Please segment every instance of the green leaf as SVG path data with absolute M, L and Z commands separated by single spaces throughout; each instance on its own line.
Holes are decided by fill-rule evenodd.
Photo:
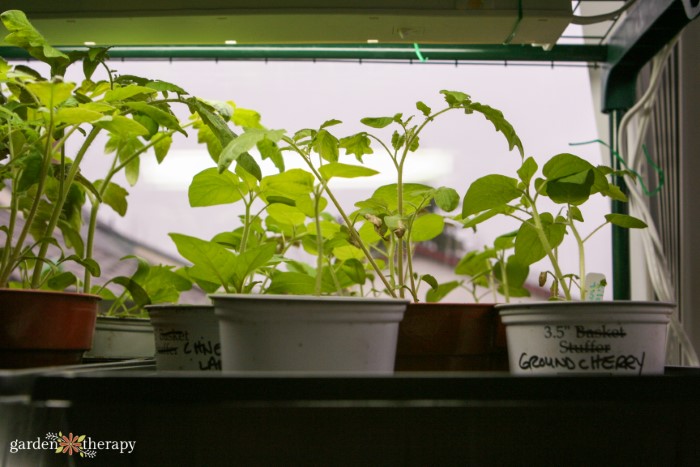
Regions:
M 342 246 L 337 246 L 332 249 L 333 256 L 342 261 L 348 261 L 352 259 L 357 260 L 365 260 L 365 256 L 361 249 L 355 246 L 351 245 L 344 245 Z
M 174 130 L 186 135 L 185 131 L 182 129 L 178 120 L 174 115 L 163 110 L 155 106 L 142 102 L 126 102 L 127 107 L 144 114 L 151 118 L 159 125 L 169 129 Z
M 456 209 L 459 205 L 460 197 L 456 190 L 446 187 L 440 187 L 435 191 L 434 198 L 436 205 L 441 209 L 446 212 L 450 212 Z
M 508 213 L 509 214 L 513 212 L 514 208 L 508 205 L 503 205 L 496 208 L 484 211 L 477 215 L 472 217 L 460 220 L 464 228 L 471 228 L 475 229 L 477 225 L 478 225 L 500 214 Z
M 188 101 L 192 110 L 196 111 L 200 117 L 203 125 L 196 125 L 199 131 L 198 138 L 199 142 L 206 142 L 208 149 L 213 160 L 218 163 L 222 148 L 229 144 L 237 136 L 228 126 L 226 121 L 216 112 L 212 106 L 198 99 L 192 99 Z
M 488 249 L 484 251 L 470 251 L 459 261 L 455 268 L 455 273 L 459 275 L 464 275 L 473 277 L 487 273 L 491 268 L 490 260 L 496 256 L 494 250 Z
M 575 206 L 569 206 L 569 213 L 572 219 L 580 222 L 584 222 L 584 219 L 582 214 L 579 208 Z
M 476 214 L 489 209 L 499 208 L 513 200 L 522 196 L 522 192 L 517 188 L 519 180 L 498 174 L 492 174 L 480 178 L 474 181 L 468 189 L 463 202 L 462 217 L 465 218 L 472 214 Z
M 553 180 L 547 181 L 546 186 L 546 192 L 548 197 L 554 202 L 560 204 L 571 204 L 576 205 L 585 202 L 590 196 L 591 191 L 595 178 L 593 170 L 587 170 L 578 173 Z
M 125 168 L 125 176 L 129 184 L 133 187 L 137 183 L 140 169 L 140 158 L 137 157 L 128 163 Z
M 242 168 L 256 179 L 261 181 L 262 177 L 262 173 L 261 169 L 259 165 L 252 156 L 248 153 L 244 153 L 237 159 L 237 165 L 236 170 L 238 173 L 238 167 Z
M 336 137 L 330 134 L 327 130 L 323 130 L 318 131 L 312 142 L 313 150 L 321 156 L 325 160 L 331 162 L 337 162 L 339 155 L 339 143 Z
M 524 157 L 524 151 L 521 140 L 520 140 L 511 124 L 505 119 L 501 111 L 495 109 L 489 106 L 478 103 L 471 103 L 469 106 L 470 109 L 480 112 L 488 120 L 492 122 L 496 130 L 502 132 L 508 143 L 510 151 L 515 147 L 517 147 L 521 156 Z
M 149 87 L 133 85 L 127 85 L 129 86 L 115 87 L 109 90 L 105 93 L 104 100 L 108 102 L 123 101 L 135 96 L 155 94 L 157 91 Z
M 501 235 L 494 240 L 494 248 L 497 250 L 504 250 L 509 249 L 514 247 L 514 244 L 517 233 L 517 230 L 509 233 Z
M 432 187 L 423 184 L 405 183 L 403 186 L 403 194 L 405 213 L 408 214 L 415 211 L 415 207 L 424 205 L 433 195 L 435 191 Z M 398 188 L 397 184 L 390 184 L 379 187 L 372 195 L 369 201 L 378 206 L 382 206 L 390 212 L 398 210 Z M 361 202 L 355 205 L 361 208 Z
M 458 106 L 462 105 L 466 103 L 470 103 L 470 96 L 464 93 L 456 91 L 441 90 L 440 93 L 444 95 L 445 101 L 452 107 Z
M 96 277 L 100 277 L 101 271 L 99 264 L 93 259 L 82 258 L 76 255 L 71 255 L 67 257 L 61 262 L 71 261 L 75 262 L 85 268 L 92 276 Z
M 134 280 L 128 277 L 123 276 L 119 276 L 112 279 L 111 282 L 118 284 L 124 287 L 129 294 L 136 305 L 140 307 L 150 304 L 151 302 L 150 298 L 145 290 Z
M 178 86 L 174 84 L 167 82 L 159 80 L 153 80 L 145 83 L 144 82 L 144 86 L 155 90 L 162 93 L 173 92 L 180 95 L 184 95 L 188 94 L 185 90 Z
M 315 217 L 316 213 L 316 201 L 309 196 L 295 197 L 295 204 L 298 209 L 304 213 L 308 217 Z M 325 198 L 319 198 L 319 203 L 318 210 L 322 213 L 328 205 L 328 200 Z M 270 200 L 270 197 L 267 198 Z
M 506 272 L 508 283 L 509 291 L 522 289 L 525 282 L 529 274 L 529 265 L 522 263 L 515 254 L 508 257 L 506 264 Z M 503 282 L 502 267 L 499 261 L 498 267 L 494 269 L 495 276 L 499 281 Z
M 41 170 L 43 163 L 43 158 L 39 153 L 34 153 L 22 158 L 21 162 L 23 167 L 16 189 L 21 192 L 28 190 L 30 187 L 39 182 L 41 175 Z
M 149 134 L 149 130 L 139 123 L 132 119 L 117 115 L 115 116 L 107 116 L 100 120 L 95 122 L 95 125 L 121 137 L 128 138 L 139 136 L 144 136 Z
M 235 125 L 245 128 L 249 128 L 262 129 L 263 127 L 260 122 L 261 120 L 261 116 L 258 112 L 254 110 L 236 107 L 233 113 L 232 120 Z
M 392 135 L 391 143 L 393 148 L 398 151 L 404 144 L 406 140 L 406 136 L 403 134 L 399 134 L 399 132 L 398 131 L 394 131 Z
M 11 33 L 4 38 L 4 42 L 10 45 L 14 45 L 25 49 L 35 58 L 51 65 L 54 67 L 58 64 L 63 63 L 67 64 L 69 60 L 68 56 L 49 45 L 45 38 L 34 28 L 22 11 L 16 10 L 9 10 L 2 13 L 0 17 L 4 26 Z
M 528 157 L 523 163 L 517 172 L 519 176 L 521 181 L 527 186 L 529 186 L 532 178 L 538 169 L 538 165 L 532 157 Z
M 279 196 L 296 198 L 302 196 L 306 196 L 312 193 L 315 179 L 314 175 L 301 169 L 291 169 L 279 174 L 271 175 L 265 177 L 260 181 L 261 193 L 265 196 Z
M 645 222 L 639 219 L 629 215 L 615 213 L 605 215 L 606 220 L 611 223 L 618 226 L 625 228 L 647 228 L 648 226 Z
M 322 220 L 318 223 L 314 221 L 309 223 L 307 227 L 307 231 L 315 233 L 318 225 L 321 231 L 321 236 L 325 239 L 330 239 L 337 235 L 341 231 L 341 226 L 336 222 Z
M 269 287 L 268 288 L 267 293 L 274 294 L 286 294 L 309 295 L 313 295 L 315 291 L 315 278 L 309 275 L 298 272 L 279 272 L 273 276 Z
M 226 169 L 243 154 L 256 147 L 257 143 L 266 138 L 264 130 L 250 129 L 232 140 L 224 147 L 219 157 L 218 165 L 220 173 Z
M 298 225 L 303 224 L 306 219 L 306 215 L 296 207 L 290 206 L 283 204 L 275 203 L 277 204 L 271 204 L 267 207 L 267 211 L 270 216 L 278 222 L 282 224 L 293 225 Z
M 430 240 L 436 237 L 442 233 L 444 229 L 444 218 L 438 214 L 430 213 L 417 217 L 414 221 L 411 228 L 411 240 L 417 242 Z
M 128 191 L 114 182 L 109 182 L 102 195 L 102 201 L 109 206 L 122 217 L 126 214 L 128 206 L 127 195 L 128 197 Z M 104 181 L 102 180 L 97 180 L 94 184 L 97 189 L 101 191 Z
M 325 180 L 329 180 L 334 177 L 345 178 L 354 178 L 372 176 L 378 174 L 379 172 L 373 169 L 366 167 L 346 164 L 338 162 L 331 162 L 320 167 L 319 171 Z
M 276 251 L 276 244 L 271 242 L 252 248 L 248 248 L 245 252 L 240 254 L 236 259 L 234 268 L 231 277 L 231 281 L 238 292 L 242 292 L 245 281 L 248 276 L 258 271 L 258 269 L 268 264 L 273 257 Z
M 262 139 L 264 140 L 259 141 L 256 146 L 263 160 L 270 159 L 278 170 L 280 172 L 284 172 L 285 168 L 284 159 L 281 151 L 276 143 L 267 139 Z
M 84 255 L 84 244 L 83 239 L 78 229 L 70 224 L 69 222 L 63 221 L 59 221 L 58 225 L 64 238 L 66 245 L 67 246 L 75 251 L 77 255 L 82 256 Z
M 131 275 L 131 279 L 132 279 L 141 285 L 150 273 L 151 265 L 146 259 L 136 255 L 128 255 L 120 258 L 121 261 L 125 261 L 129 259 L 134 259 L 137 263 L 137 268 L 135 272 Z
M 370 139 L 366 133 L 359 133 L 354 135 L 346 137 L 340 139 L 339 143 L 339 147 L 345 149 L 348 155 L 352 154 L 356 156 L 357 160 L 361 162 L 364 155 L 373 153 Z
M 365 125 L 370 127 L 379 129 L 384 128 L 394 122 L 394 117 L 367 117 L 361 119 L 361 123 Z
M 545 178 L 549 181 L 569 176 L 594 169 L 594 166 L 585 160 L 572 154 L 566 153 L 561 153 L 550 158 L 543 167 L 542 172 Z
M 416 103 L 417 110 L 418 109 L 426 117 L 430 116 L 431 112 L 432 112 L 431 108 L 421 101 L 420 101 Z
M 360 260 L 353 258 L 349 258 L 342 262 L 341 266 L 341 270 L 356 284 L 364 284 L 367 279 L 367 274 L 365 268 L 363 264 Z
M 75 83 L 64 82 L 42 81 L 43 82 L 29 83 L 25 86 L 40 102 L 44 106 L 50 108 L 54 108 L 64 103 L 67 99 L 71 97 L 73 88 L 75 87 Z
M 152 138 L 154 152 L 155 152 L 156 159 L 159 164 L 164 160 L 169 151 L 173 141 L 171 136 L 165 133 L 158 133 Z
M 361 241 L 366 245 L 371 245 L 376 243 L 382 240 L 382 238 L 378 232 L 376 227 L 370 222 L 364 222 L 358 231 Z
M 438 302 L 455 289 L 459 287 L 460 283 L 459 281 L 451 281 L 446 283 L 440 284 L 435 288 L 428 290 L 426 294 L 426 302 Z
M 77 278 L 73 273 L 65 271 L 53 276 L 48 280 L 47 285 L 51 290 L 57 290 L 61 291 L 77 283 Z
M 517 234 L 515 242 L 515 256 L 520 263 L 528 266 L 542 259 L 547 255 L 547 251 L 542 243 L 535 227 L 534 219 L 530 219 L 522 224 Z M 563 240 L 566 233 L 566 228 L 565 224 L 555 223 L 553 217 L 550 213 L 542 213 L 540 216 L 542 224 L 542 230 L 548 242 L 551 249 L 557 248 Z
M 91 123 L 103 118 L 103 114 L 99 112 L 89 109 L 84 106 L 78 106 L 80 107 L 63 108 L 59 109 L 54 116 L 54 120 L 56 124 L 78 125 L 84 123 Z
M 627 202 L 628 198 L 624 193 L 618 186 L 613 184 L 609 184 L 607 189 L 603 194 L 615 200 L 623 202 Z
M 228 280 L 234 275 L 237 266 L 236 262 L 237 256 L 219 244 L 180 234 L 170 233 L 169 235 L 176 245 L 178 251 L 184 258 L 193 263 L 193 267 L 189 269 L 190 276 L 212 283 L 224 286 L 228 286 Z
M 191 207 L 201 207 L 228 204 L 234 203 L 240 200 L 247 191 L 246 185 L 242 183 L 238 176 L 228 170 L 221 173 L 215 168 L 210 168 L 202 171 L 194 176 L 188 190 L 188 194 L 189 202 Z
M 421 280 L 429 285 L 434 290 L 438 288 L 439 284 L 436 278 L 430 274 L 426 274 L 421 277 Z
M 330 119 L 332 120 L 328 120 L 322 124 L 320 128 L 323 129 L 328 127 L 337 125 L 342 123 L 342 121 L 335 119 Z

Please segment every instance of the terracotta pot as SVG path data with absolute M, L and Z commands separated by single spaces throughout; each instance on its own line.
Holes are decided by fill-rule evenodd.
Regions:
M 0 289 L 0 368 L 19 368 L 75 364 L 80 363 L 83 352 L 91 347 L 97 311 L 99 296 L 83 294 L 33 290 L 7 289 Z
M 508 359 L 504 328 L 494 304 L 424 303 L 410 303 L 399 328 L 395 371 L 508 371 Z

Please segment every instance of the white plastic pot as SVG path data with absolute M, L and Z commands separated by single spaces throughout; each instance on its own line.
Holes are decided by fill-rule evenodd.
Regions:
M 667 328 L 671 314 L 677 305 L 669 303 L 632 301 L 614 301 L 592 302 L 539 302 L 501 305 L 497 306 L 506 329 L 508 351 L 511 374 L 526 375 L 579 374 L 583 375 L 602 374 L 627 375 L 660 374 L 664 371 L 666 350 Z
M 380 298 L 320 296 L 216 294 L 210 296 L 216 309 L 220 329 L 223 371 L 298 371 L 321 372 L 368 372 L 393 373 L 399 324 L 407 307 L 408 300 Z
M 84 356 L 89 358 L 110 360 L 117 359 L 152 358 L 155 352 L 153 329 L 148 319 L 136 318 L 122 318 L 102 316 L 98 316 L 91 350 L 87 352 Z
M 218 321 L 214 313 L 214 307 L 205 305 L 150 305 L 145 308 L 149 314 L 154 331 L 155 345 L 155 357 L 157 370 L 171 371 L 175 370 L 196 371 L 216 371 L 221 370 L 221 353 L 220 349 Z

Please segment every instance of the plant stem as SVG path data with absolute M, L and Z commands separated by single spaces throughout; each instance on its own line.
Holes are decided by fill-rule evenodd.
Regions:
M 347 215 L 338 201 L 325 184 L 324 186 L 324 190 L 329 197 L 343 219 L 353 239 L 363 252 L 365 256 L 393 298 L 398 298 L 391 286 L 365 245 Z M 317 177 L 321 176 L 312 166 L 312 169 Z
M 328 262 L 329 264 L 329 273 L 332 279 L 336 289 L 337 290 L 339 295 L 341 296 L 345 295 L 344 291 L 343 291 L 339 281 L 337 277 L 337 274 L 335 270 L 332 266 L 330 262 L 330 257 Z
M 10 216 L 6 233 L 6 239 L 2 260 L 1 271 L 0 276 L 4 276 L 4 272 L 9 266 L 10 255 L 12 248 L 12 241 L 14 237 L 14 231 L 16 223 L 16 218 L 19 210 L 18 201 L 18 194 L 15 180 L 17 180 L 19 175 L 15 170 L 15 174 L 12 175 L 10 212 Z M 15 151 L 11 136 L 12 132 L 11 124 L 8 120 L 8 127 L 9 157 L 11 162 L 14 158 Z M 7 285 L 4 281 L 0 282 L 0 287 L 6 287 Z
M 399 293 L 401 298 L 405 298 L 405 293 L 404 286 L 405 282 L 404 273 L 404 235 L 406 235 L 406 230 L 403 226 L 403 164 L 399 164 L 399 169 L 397 175 L 397 189 L 398 211 L 400 226 L 399 228 L 404 230 L 401 236 L 396 235 L 398 240 L 397 245 L 397 250 L 396 255 L 397 261 L 399 288 Z
M 244 203 L 245 209 L 243 226 L 243 230 L 239 247 L 239 255 L 245 252 L 247 245 L 248 238 L 250 230 L 251 216 L 251 208 L 254 198 L 246 202 L 243 196 L 242 199 Z
M 320 193 L 316 192 L 314 194 L 314 215 L 316 223 L 316 238 L 317 260 L 314 292 L 317 297 L 321 294 L 322 286 L 322 276 L 324 259 L 323 254 L 323 240 L 320 222 Z
M 299 154 L 309 167 L 315 177 L 322 185 L 324 190 L 329 197 L 341 216 L 355 243 L 362 251 L 368 261 L 393 298 L 397 298 L 395 293 L 385 276 L 377 264 L 369 251 L 360 237 L 354 226 L 338 201 L 332 192 L 328 187 L 320 173 L 316 170 L 311 161 L 294 143 L 292 140 L 284 138 L 285 140 L 295 152 Z
M 586 300 L 586 295 L 587 293 L 585 281 L 585 275 L 586 271 L 585 264 L 585 257 L 584 242 L 575 226 L 569 209 L 568 217 L 569 225 L 574 236 L 576 240 L 578 248 L 579 262 L 579 287 L 581 296 L 581 300 Z
M 76 176 L 79 171 L 79 167 L 83 157 L 101 129 L 94 126 L 80 149 L 66 177 L 65 184 L 65 189 L 59 193 L 59 197 L 55 205 L 50 219 L 43 237 L 50 237 L 53 233 L 56 227 L 69 190 Z M 32 279 L 32 288 L 36 288 L 40 279 L 42 266 L 41 262 L 37 262 Z M 43 242 L 40 248 L 38 257 L 43 258 L 47 255 L 49 243 Z
M 505 252 L 502 251 L 500 259 L 502 266 L 502 274 L 503 292 L 506 303 L 510 302 L 509 286 L 507 270 L 507 265 L 505 257 Z
M 13 269 L 19 258 L 22 253 L 24 243 L 34 221 L 43 194 L 45 182 L 51 163 L 52 153 L 50 131 L 46 136 L 47 142 L 45 147 L 41 170 L 37 185 L 36 192 L 29 211 L 25 218 L 25 222 L 11 255 L 5 266 L 6 268 L 0 278 L 0 283 L 6 284 Z M 41 269 L 42 262 L 38 260 L 37 265 Z M 16 184 L 13 181 L 13 186 Z
M 555 275 L 564 292 L 566 300 L 570 301 L 571 299 L 570 289 L 566 284 L 561 270 L 558 261 L 553 252 L 553 250 L 546 235 L 538 212 L 535 204 L 531 198 L 526 193 L 526 199 L 529 201 L 535 223 L 535 229 L 541 244 L 545 250 L 546 253 L 554 270 Z
M 85 247 L 86 259 L 92 259 L 93 246 L 94 242 L 94 234 L 96 229 L 97 215 L 100 205 L 100 201 L 96 198 L 91 208 L 86 245 Z M 92 275 L 87 267 L 85 268 L 84 273 L 83 289 L 85 293 L 89 293 L 91 286 L 91 279 Z

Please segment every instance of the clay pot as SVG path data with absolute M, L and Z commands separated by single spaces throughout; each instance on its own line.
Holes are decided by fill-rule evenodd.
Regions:
M 494 304 L 426 303 L 410 303 L 399 328 L 395 371 L 508 371 L 508 357 L 504 329 Z
M 83 294 L 33 290 L 10 289 L 0 289 L 0 364 L 0 368 L 19 368 L 75 364 L 80 363 L 83 352 L 91 347 L 97 311 L 99 296 Z

